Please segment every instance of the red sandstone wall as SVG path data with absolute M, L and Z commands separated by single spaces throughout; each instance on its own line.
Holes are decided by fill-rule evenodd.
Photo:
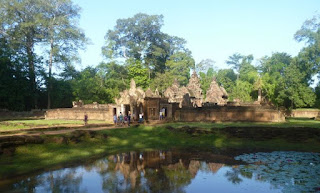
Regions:
M 319 110 L 293 110 L 291 113 L 291 117 L 306 118 L 314 118 L 318 117 L 318 115 L 320 112 Z
M 213 109 L 208 108 L 186 109 L 178 109 L 175 113 L 174 117 L 176 121 L 192 121 L 196 122 L 199 121 L 222 122 L 234 122 L 238 121 L 249 122 L 281 122 L 285 121 L 285 116 L 280 112 L 276 110 L 271 109 L 247 108 L 234 108 L 223 107 L 219 108 L 211 108 Z
M 55 109 L 47 110 L 46 114 L 45 115 L 45 119 L 57 119 L 76 120 L 82 120 L 84 119 L 84 115 L 87 114 L 88 116 L 89 121 L 92 120 L 104 120 L 110 122 L 114 121 L 113 120 L 113 115 L 112 108 L 106 109 L 94 109 L 76 108 L 65 108 L 61 109 Z
M 0 118 L 43 118 L 45 114 L 45 111 L 43 110 L 32 110 L 30 111 L 17 112 L 13 111 L 0 111 Z

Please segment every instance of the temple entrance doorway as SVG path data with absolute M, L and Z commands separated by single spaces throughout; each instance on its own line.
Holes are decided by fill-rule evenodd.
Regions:
M 124 115 L 128 115 L 128 114 L 130 111 L 130 105 L 124 105 Z

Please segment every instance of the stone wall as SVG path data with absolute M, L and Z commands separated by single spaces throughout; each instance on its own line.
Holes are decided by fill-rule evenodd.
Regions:
M 317 118 L 318 116 L 319 114 L 320 116 L 320 111 L 318 110 L 292 110 L 291 115 L 291 117 L 302 118 Z
M 18 112 L 14 111 L 0 111 L 0 118 L 18 118 L 35 118 L 35 119 L 39 118 L 43 118 L 45 114 L 45 110 L 41 110 L 33 109 L 35 110 L 27 111 Z
M 184 121 L 189 122 L 187 121 L 194 122 L 200 121 L 221 122 L 235 122 L 239 121 L 240 122 L 284 122 L 285 118 L 284 114 L 277 110 L 260 108 L 236 107 L 220 106 L 215 107 L 207 108 L 198 108 L 194 109 L 190 108 L 184 108 L 176 110 L 174 117 L 175 121 Z
M 55 109 L 47 110 L 46 114 L 45 115 L 45 119 L 55 119 L 74 120 L 82 120 L 84 119 L 84 115 L 87 114 L 88 116 L 89 121 L 92 120 L 104 120 L 108 122 L 112 122 L 113 120 L 113 108 L 104 109 L 84 108 L 63 108 L 59 109 Z

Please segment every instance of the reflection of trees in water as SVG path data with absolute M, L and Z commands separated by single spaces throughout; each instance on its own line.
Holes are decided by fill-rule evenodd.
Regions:
M 13 189 L 18 192 L 29 192 L 27 193 L 36 192 L 37 189 L 38 190 L 37 192 L 50 192 L 85 192 L 80 190 L 80 185 L 82 181 L 82 175 L 77 174 L 77 172 L 73 169 L 64 169 L 63 171 L 61 170 L 56 171 L 52 172 L 48 172 L 44 174 L 28 178 L 17 183 L 13 185 L 14 187 Z
M 218 155 L 216 156 L 209 152 L 198 152 L 195 154 L 191 152 L 169 151 L 150 151 L 146 152 L 134 152 L 122 153 L 102 159 L 98 160 L 93 163 L 87 164 L 80 168 L 70 169 L 65 169 L 47 173 L 34 177 L 29 178 L 16 184 L 14 190 L 22 190 L 22 192 L 35 192 L 35 187 L 46 192 L 81 192 L 82 178 L 82 171 L 87 172 L 95 172 L 99 174 L 102 180 L 102 190 L 105 192 L 184 192 L 183 188 L 190 184 L 192 179 L 195 178 L 199 170 L 215 173 L 225 164 L 214 163 L 214 161 L 224 160 L 228 158 Z M 236 182 L 236 178 L 232 177 L 234 175 L 228 174 L 232 182 Z
M 165 151 L 150 151 L 148 152 L 137 152 L 123 153 L 108 157 L 108 163 L 104 164 L 100 162 L 94 163 L 99 169 L 97 170 L 103 178 L 103 190 L 107 192 L 180 192 L 184 192 L 183 188 L 191 183 L 191 179 L 193 179 L 201 168 L 205 168 L 214 173 L 218 171 L 225 164 L 207 163 L 196 160 L 191 160 L 195 158 L 189 157 L 191 154 L 183 155 L 177 152 Z M 109 165 L 106 167 L 102 167 L 102 165 Z
M 237 168 L 234 167 L 230 170 L 232 171 L 227 171 L 225 175 L 229 181 L 233 183 L 234 184 L 238 184 L 243 181 L 242 180 L 239 176 L 240 174 L 240 170 Z
M 15 184 L 13 184 L 13 189 L 17 192 L 26 192 L 30 193 L 35 192 L 35 188 L 38 184 L 42 184 L 43 182 L 43 178 L 42 180 L 41 176 L 32 176 L 34 177 L 30 177 Z
M 66 169 L 68 170 L 53 172 L 49 172 L 48 175 L 44 176 L 45 180 L 44 189 L 48 192 L 82 192 L 84 191 L 80 191 L 80 185 L 82 181 L 82 174 L 78 174 L 75 169 Z

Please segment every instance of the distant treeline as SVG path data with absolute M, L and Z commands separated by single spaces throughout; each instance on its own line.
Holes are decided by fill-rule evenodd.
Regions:
M 303 107 L 320 107 L 320 86 L 310 87 L 313 82 L 312 77 L 319 74 L 320 66 L 320 16 L 307 20 L 294 35 L 295 40 L 306 42 L 305 46 L 296 57 L 285 53 L 275 53 L 257 60 L 259 65 L 253 65 L 254 56 L 235 53 L 225 61 L 231 68 L 218 70 L 214 61 L 207 58 L 196 64 L 190 51 L 186 46 L 186 41 L 182 38 L 170 35 L 161 31 L 163 24 L 163 15 L 149 15 L 140 13 L 126 19 L 118 19 L 114 29 L 106 31 L 105 43 L 101 50 L 105 60 L 99 64 L 92 64 L 96 67 L 88 67 L 80 71 L 75 68 L 79 63 L 78 50 L 84 48 L 88 41 L 84 32 L 78 27 L 79 12 L 80 8 L 68 0 L 55 0 L 51 1 L 41 0 L 2 0 L 0 7 L 0 108 L 18 111 L 29 110 L 35 108 L 47 108 L 72 107 L 72 101 L 81 99 L 86 103 L 98 102 L 103 103 L 112 103 L 122 90 L 128 88 L 132 77 L 136 82 L 137 86 L 144 88 L 158 89 L 161 93 L 177 79 L 181 85 L 186 85 L 190 77 L 190 73 L 194 70 L 199 74 L 204 95 L 209 87 L 213 77 L 229 94 L 229 100 L 239 99 L 245 102 L 256 101 L 260 91 L 265 101 L 278 107 L 292 108 Z M 61 72 L 52 73 L 53 66 Z

